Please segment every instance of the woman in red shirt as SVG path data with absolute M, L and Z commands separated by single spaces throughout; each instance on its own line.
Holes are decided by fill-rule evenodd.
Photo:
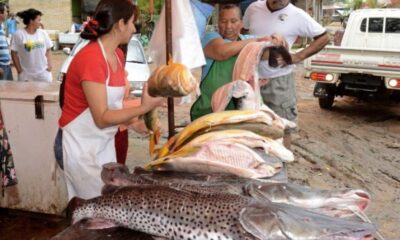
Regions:
M 122 102 L 125 88 L 124 73 L 124 56 L 118 45 L 128 43 L 135 31 L 134 22 L 134 13 L 135 7 L 130 0 L 101 0 L 98 4 L 92 18 L 86 25 L 80 37 L 93 40 L 79 52 L 72 61 L 67 73 L 65 83 L 64 104 L 61 117 L 58 124 L 62 130 L 63 163 L 69 198 L 76 196 L 83 198 L 92 198 L 99 195 L 103 184 L 100 177 L 101 169 L 103 164 L 116 161 L 116 156 L 114 144 L 114 139 L 119 124 L 128 122 L 133 118 L 146 113 L 162 103 L 162 99 L 149 97 L 145 86 L 142 96 L 142 103 L 139 107 L 122 109 Z

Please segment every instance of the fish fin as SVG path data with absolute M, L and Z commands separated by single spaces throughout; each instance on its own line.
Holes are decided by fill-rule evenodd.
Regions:
M 149 135 L 149 154 L 152 156 L 159 152 L 158 151 L 155 147 L 159 142 L 159 140 L 161 136 L 161 131 L 158 129 Z
M 168 238 L 156 236 L 152 236 L 153 239 L 156 240 L 168 240 Z
M 166 157 L 164 156 L 168 155 L 169 151 L 169 148 L 167 147 L 162 147 L 158 152 L 158 158 L 162 157 Z
M 91 219 L 86 219 L 82 220 L 82 224 L 84 228 L 89 229 L 104 229 L 111 228 L 119 226 L 118 225 L 111 221 L 106 219 L 100 218 L 89 218 Z
M 68 204 L 65 211 L 66 213 L 67 218 L 71 223 L 73 214 L 74 210 L 81 206 L 87 201 L 78 197 L 73 197 L 68 203 Z
M 101 194 L 104 195 L 111 194 L 117 192 L 120 188 L 121 190 L 121 186 L 112 185 L 108 184 L 106 184 L 102 187 L 101 192 Z

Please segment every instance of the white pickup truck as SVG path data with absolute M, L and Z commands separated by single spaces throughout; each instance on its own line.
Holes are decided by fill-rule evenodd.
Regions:
M 400 102 L 400 9 L 362 9 L 351 12 L 340 46 L 327 46 L 317 54 L 304 61 L 304 65 L 307 73 L 305 77 L 317 82 L 314 89 L 314 96 L 319 98 L 319 104 L 321 108 L 328 109 L 332 108 L 335 96 L 353 96 L 361 98 L 389 98 Z

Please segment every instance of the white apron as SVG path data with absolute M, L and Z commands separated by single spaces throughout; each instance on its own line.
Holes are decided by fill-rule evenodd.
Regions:
M 100 129 L 96 126 L 88 107 L 79 116 L 63 127 L 63 134 L 62 139 L 64 162 L 64 168 L 69 200 L 75 196 L 86 199 L 95 197 L 101 195 L 101 189 L 104 184 L 101 179 L 100 175 L 103 163 L 116 162 L 116 154 L 114 142 L 118 126 L 114 126 Z M 108 109 L 122 109 L 122 102 L 125 90 L 125 86 L 117 87 L 109 86 L 110 75 L 110 71 L 104 50 L 100 40 L 98 40 L 104 58 L 107 64 L 108 74 L 106 82 L 107 98 Z

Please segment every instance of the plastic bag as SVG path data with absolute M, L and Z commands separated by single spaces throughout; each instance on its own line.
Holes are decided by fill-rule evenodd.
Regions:
M 198 32 L 195 19 L 194 18 L 189 0 L 171 0 L 172 16 L 172 39 L 173 51 L 172 58 L 175 63 L 180 63 L 191 69 L 205 65 L 205 59 Z M 165 25 L 165 8 L 164 6 L 159 21 L 157 24 L 149 45 L 149 53 L 156 65 L 159 66 L 166 63 L 166 48 Z

